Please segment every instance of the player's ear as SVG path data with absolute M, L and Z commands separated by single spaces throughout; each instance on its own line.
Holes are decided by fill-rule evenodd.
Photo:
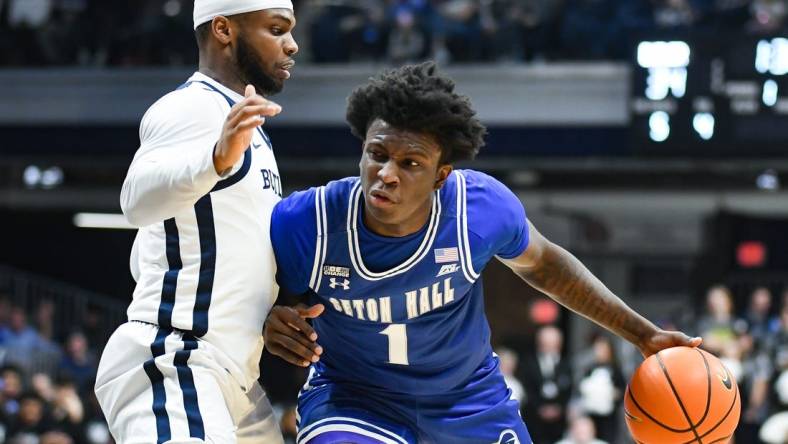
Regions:
M 434 189 L 438 190 L 442 188 L 449 176 L 453 170 L 453 166 L 450 164 L 445 164 L 438 167 L 437 176 L 435 183 Z
M 231 28 L 230 22 L 228 18 L 223 16 L 218 16 L 212 19 L 211 26 L 212 34 L 221 44 L 226 45 L 230 43 L 232 39 L 231 35 L 234 30 L 229 29 Z

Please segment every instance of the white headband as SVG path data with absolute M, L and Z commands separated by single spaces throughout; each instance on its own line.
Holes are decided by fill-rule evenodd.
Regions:
M 227 16 L 266 9 L 283 8 L 293 10 L 292 0 L 194 0 L 194 7 L 193 17 L 195 30 L 200 25 L 210 21 L 217 16 Z

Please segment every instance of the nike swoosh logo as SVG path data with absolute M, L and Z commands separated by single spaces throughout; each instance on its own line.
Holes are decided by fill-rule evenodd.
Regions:
M 254 144 L 253 142 L 252 147 L 255 149 L 257 149 L 261 147 L 263 145 L 261 144 Z
M 624 412 L 627 417 L 634 421 L 639 422 L 643 422 L 642 419 L 635 416 L 630 413 L 625 409 Z
M 732 382 L 728 373 L 725 370 L 725 374 L 724 376 L 718 373 L 718 376 L 723 384 L 725 386 L 727 390 L 731 390 L 732 388 Z

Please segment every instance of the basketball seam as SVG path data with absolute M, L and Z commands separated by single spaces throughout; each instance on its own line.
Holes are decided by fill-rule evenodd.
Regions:
M 708 444 L 715 444 L 724 442 L 728 442 L 732 436 L 733 435 L 728 435 L 728 436 L 718 439 Z
M 655 356 L 662 370 L 681 409 L 689 425 L 691 430 L 697 439 L 690 441 L 691 442 L 697 441 L 698 443 L 702 444 L 700 437 L 678 393 L 662 360 L 658 352 Z
M 725 421 L 732 411 L 740 394 L 738 387 L 737 385 L 735 390 L 734 398 L 725 415 L 710 429 L 700 436 L 700 438 L 704 438 L 713 432 Z M 684 443 L 682 444 L 691 444 L 696 440 L 692 440 Z M 719 442 L 719 440 L 715 440 L 712 444 Z M 730 378 L 729 372 L 725 369 L 726 372 Z
M 685 433 L 691 431 L 691 428 L 683 429 L 679 429 L 673 428 L 663 423 L 652 416 L 644 409 L 640 405 L 637 401 L 633 393 L 634 389 L 630 386 L 629 394 L 630 398 L 638 409 L 650 420 L 660 426 L 666 429 L 675 433 Z
M 704 413 L 702 417 L 694 427 L 698 427 L 704 422 L 708 415 L 710 407 L 711 393 L 711 379 L 711 371 L 709 365 L 705 356 L 698 348 L 693 349 L 696 350 L 702 358 L 707 371 L 707 400 Z

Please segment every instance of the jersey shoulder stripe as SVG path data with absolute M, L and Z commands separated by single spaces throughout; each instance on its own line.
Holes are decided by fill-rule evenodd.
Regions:
M 468 233 L 467 200 L 467 190 L 465 176 L 459 171 L 455 171 L 456 178 L 457 198 L 457 236 L 459 240 L 460 258 L 460 262 L 462 270 L 465 276 L 470 282 L 474 282 L 479 278 L 479 274 L 475 272 L 473 265 L 473 259 L 471 251 Z

